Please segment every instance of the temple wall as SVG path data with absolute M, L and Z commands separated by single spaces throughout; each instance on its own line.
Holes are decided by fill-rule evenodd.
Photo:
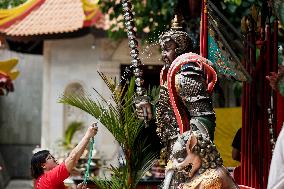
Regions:
M 8 178 L 28 178 L 30 174 L 30 159 L 32 155 L 32 151 L 35 147 L 35 146 L 40 144 L 41 136 L 41 114 L 42 92 L 42 81 L 43 57 L 38 55 L 30 55 L 12 52 L 8 50 L 1 50 L 0 55 L 0 60 L 5 60 L 16 56 L 19 60 L 18 66 L 16 66 L 20 73 L 19 77 L 14 82 L 15 91 L 5 96 L 0 96 L 0 156 L 2 156 L 0 163 L 1 168 L 0 171 L 0 177 L 2 174 L 4 180 L 0 179 L 1 184 L 6 184 Z

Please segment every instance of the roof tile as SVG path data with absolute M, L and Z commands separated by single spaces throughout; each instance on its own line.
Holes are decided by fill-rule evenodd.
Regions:
M 25 36 L 32 35 L 51 34 L 58 33 L 71 32 L 79 29 L 83 27 L 85 16 L 81 0 L 46 0 L 41 6 L 34 10 L 28 15 L 23 19 L 14 24 L 7 28 L 1 30 L 1 32 L 5 33 L 12 36 Z

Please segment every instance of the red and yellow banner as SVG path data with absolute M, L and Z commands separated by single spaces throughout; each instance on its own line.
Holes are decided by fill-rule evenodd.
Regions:
M 22 20 L 34 10 L 35 10 L 49 0 L 27 0 L 26 2 L 16 7 L 9 9 L 0 9 L 0 29 L 4 29 L 8 28 L 12 25 L 18 21 Z M 81 0 L 82 4 L 82 8 L 84 12 L 85 16 L 84 24 L 82 25 L 86 26 L 84 27 L 94 25 L 95 22 L 100 18 L 102 14 L 100 10 L 100 8 L 98 4 L 98 0 Z
M 0 28 L 6 28 L 8 27 L 17 21 L 22 19 L 26 16 L 33 10 L 41 5 L 46 1 L 44 0 L 27 0 L 26 2 L 16 7 L 9 9 L 0 9 Z
M 82 0 L 84 12 L 85 13 L 85 17 L 84 26 L 90 26 L 94 24 L 102 15 L 100 8 L 98 4 L 98 0 Z

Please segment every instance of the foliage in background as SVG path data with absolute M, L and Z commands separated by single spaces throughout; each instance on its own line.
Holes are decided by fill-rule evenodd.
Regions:
M 137 28 L 137 35 L 143 35 L 147 32 L 147 37 L 149 40 L 156 39 L 159 33 L 165 30 L 166 27 L 170 22 L 174 13 L 175 8 L 178 0 L 132 0 L 134 16 L 134 20 Z M 99 0 L 100 5 L 103 13 L 108 14 L 110 18 L 113 22 L 113 24 L 108 31 L 109 36 L 115 39 L 121 38 L 126 36 L 126 32 L 124 30 L 124 26 L 123 13 L 122 9 L 121 0 Z
M 222 0 L 224 1 L 219 1 L 215 3 L 218 3 L 220 11 L 226 16 L 232 25 L 233 25 L 238 29 L 240 30 L 241 22 L 241 20 L 243 16 L 247 16 L 250 12 L 250 8 L 253 4 L 260 5 L 261 5 L 261 0 Z M 219 4 L 218 2 L 219 2 L 221 3 Z
M 65 149 L 71 149 L 75 146 L 72 145 L 72 140 L 75 133 L 83 128 L 83 122 L 80 122 L 74 121 L 70 123 L 65 131 L 64 136 L 64 141 L 62 141 L 62 144 Z
M 234 95 L 236 96 L 234 97 L 241 98 L 242 90 L 243 85 L 242 82 L 237 81 L 233 81 L 233 87 L 232 85 Z
M 21 4 L 22 4 L 28 0 L 0 0 L 0 9 L 9 9 L 17 6 Z
M 155 41 L 161 32 L 166 30 L 167 26 L 169 26 L 174 14 L 174 11 L 179 1 L 180 1 L 183 6 L 184 2 L 181 0 L 132 0 L 133 5 L 135 14 L 134 16 L 134 20 L 136 24 L 137 30 L 138 35 L 146 38 L 149 43 Z M 248 14 L 250 8 L 253 3 L 260 4 L 260 0 L 212 0 L 212 1 L 233 25 L 240 29 L 240 21 L 243 16 Z M 126 36 L 126 32 L 124 31 L 123 14 L 121 0 L 99 0 L 103 14 L 109 14 L 110 20 L 113 20 L 112 25 L 108 31 L 109 36 L 114 39 L 118 39 Z M 192 22 L 189 17 L 189 20 L 185 20 L 189 26 Z M 183 7 L 187 12 L 190 11 L 187 7 Z
M 139 142 L 137 139 L 144 126 L 142 120 L 138 119 L 133 105 L 134 89 L 135 84 L 134 79 L 131 80 L 129 86 L 116 91 L 117 83 L 111 79 L 107 78 L 104 74 L 100 74 L 111 92 L 112 96 L 111 101 L 106 99 L 95 90 L 96 94 L 99 95 L 99 99 L 94 100 L 91 96 L 77 95 L 70 95 L 61 97 L 60 102 L 74 106 L 88 113 L 100 121 L 113 135 L 123 149 L 125 160 L 120 167 L 114 167 L 112 166 L 108 169 L 111 171 L 112 175 L 110 179 L 102 179 L 94 178 L 94 181 L 99 188 L 106 189 L 134 189 L 142 177 L 150 168 L 152 166 L 153 160 L 157 158 L 157 152 L 153 152 L 150 145 L 146 144 L 147 138 L 148 137 L 140 138 Z
M 152 104 L 156 104 L 157 100 L 159 99 L 160 87 L 158 86 L 153 86 L 152 89 L 149 85 L 149 88 L 147 92 L 149 92 L 146 94 L 150 97 L 152 97 L 151 105 Z

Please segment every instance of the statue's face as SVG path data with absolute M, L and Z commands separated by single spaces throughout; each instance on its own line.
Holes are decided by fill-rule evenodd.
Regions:
M 177 45 L 173 40 L 169 39 L 171 40 L 166 41 L 161 44 L 162 54 L 162 59 L 165 64 L 166 67 L 169 67 L 173 61 L 174 61 L 177 56 L 176 52 L 175 51 L 176 47 L 177 49 Z

